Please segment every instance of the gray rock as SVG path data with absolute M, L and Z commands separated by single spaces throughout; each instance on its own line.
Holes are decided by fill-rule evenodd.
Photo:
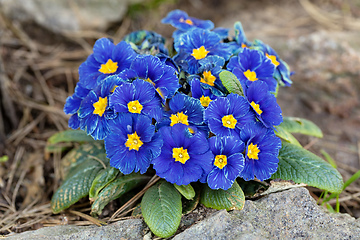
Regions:
M 0 5 L 7 17 L 23 22 L 32 21 L 52 31 L 57 32 L 85 30 L 103 30 L 107 27 L 109 23 L 121 20 L 127 10 L 129 4 L 141 2 L 143 0 L 73 0 L 69 1 L 57 0 L 25 0 L 0 0 Z
M 225 210 L 217 211 L 205 219 L 194 224 L 182 232 L 173 237 L 173 239 L 239 239 L 243 240 L 264 239 L 360 239 L 360 221 L 353 218 L 346 214 L 329 214 L 325 212 L 323 208 L 319 207 L 306 188 L 295 188 L 286 191 L 273 193 L 255 201 L 246 200 L 244 209 L 240 211 L 234 210 L 227 213 Z M 151 239 L 145 223 L 140 219 L 131 219 L 129 220 L 121 221 L 102 227 L 90 226 L 86 227 L 70 226 L 65 226 L 49 227 L 10 236 L 6 239 L 39 239 L 43 240 L 50 239 L 81 239 Z
M 360 222 L 346 214 L 329 214 L 316 204 L 315 200 L 310 196 L 308 190 L 304 188 L 295 188 L 290 190 L 269 195 L 256 201 L 246 201 L 244 209 L 240 211 L 232 211 L 228 213 L 223 210 L 218 212 L 174 237 L 174 239 L 277 239 L 360 239 Z
M 46 227 L 39 229 L 35 231 L 30 231 L 14 235 L 7 237 L 7 239 L 26 240 L 36 239 L 37 240 L 94 240 L 101 240 L 124 239 L 142 239 L 144 234 L 143 231 L 146 227 L 145 223 L 140 219 L 130 219 L 113 223 L 106 226 L 99 227 L 95 226 L 80 226 L 66 225 L 50 227 Z

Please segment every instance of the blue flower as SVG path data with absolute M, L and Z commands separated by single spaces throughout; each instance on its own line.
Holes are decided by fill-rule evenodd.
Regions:
M 245 166 L 243 170 L 240 175 L 243 179 L 247 181 L 252 180 L 256 177 L 258 180 L 262 181 L 270 178 L 277 170 L 279 160 L 278 157 L 279 151 L 281 147 L 281 140 L 277 137 L 272 129 L 266 128 L 260 123 L 258 122 L 256 123 L 250 123 L 244 126 L 244 127 L 240 133 L 240 138 L 245 144 Z
M 178 53 L 178 55 L 174 57 L 175 62 L 181 61 L 185 61 L 188 63 L 187 68 L 183 70 L 191 74 L 196 74 L 200 66 L 199 61 L 209 56 L 215 55 L 222 57 L 226 60 L 228 60 L 231 54 L 228 44 L 220 42 L 221 40 L 218 34 L 210 31 L 197 28 L 195 28 L 183 34 L 176 40 L 174 45 L 175 49 Z
M 250 109 L 250 105 L 244 97 L 232 93 L 225 97 L 220 97 L 213 101 L 211 101 L 209 105 L 205 111 L 205 121 L 207 122 L 211 132 L 219 136 L 238 136 L 240 131 L 243 127 L 247 123 L 255 121 L 255 117 L 254 113 Z
M 74 94 L 66 99 L 66 102 L 64 106 L 64 110 L 65 114 L 72 114 L 72 115 L 69 120 L 68 124 L 70 128 L 74 129 L 78 129 L 80 125 L 80 120 L 77 113 L 80 107 L 82 100 L 87 96 L 90 91 L 90 90 L 83 87 L 82 87 L 80 83 L 77 83 Z
M 261 51 L 245 48 L 236 56 L 232 57 L 227 65 L 228 70 L 232 71 L 240 81 L 243 86 L 247 87 L 255 81 L 262 81 L 266 82 L 269 88 L 269 91 L 276 92 L 277 82 L 273 77 L 274 72 L 275 68 L 271 62 Z
M 276 52 L 269 46 L 265 44 L 261 41 L 259 40 L 255 40 L 252 48 L 262 51 L 268 59 L 270 59 L 276 68 L 275 67 L 274 77 L 281 85 L 290 86 L 291 86 L 292 82 L 290 78 L 291 73 L 289 67 L 286 62 L 281 59 L 280 58 Z
M 241 22 L 237 21 L 239 22 L 235 22 L 234 26 L 235 34 L 235 38 L 234 36 L 235 41 L 230 42 L 229 44 L 233 50 L 233 54 L 236 55 L 244 48 L 250 48 L 252 45 L 253 44 L 249 41 L 247 39 L 241 23 Z
M 211 101 L 215 100 L 218 97 L 211 92 L 210 88 L 211 88 L 209 85 L 201 83 L 200 82 L 198 79 L 195 79 L 190 82 L 191 86 L 191 89 L 192 97 L 200 100 L 201 105 L 205 108 L 209 105 Z
M 140 172 L 142 174 L 146 172 L 152 160 L 160 155 L 160 151 L 162 144 L 162 139 L 159 134 L 155 134 L 155 127 L 150 123 L 152 123 L 151 119 L 143 115 L 131 114 L 124 113 L 119 115 L 116 119 L 109 124 L 110 134 L 105 139 L 105 147 L 107 156 L 110 160 L 110 166 L 117 168 L 124 174 L 129 174 L 133 172 Z
M 80 107 L 78 111 L 78 115 L 80 122 L 80 129 L 84 130 L 96 140 L 101 140 L 105 138 L 110 132 L 109 127 L 109 122 L 117 116 L 112 108 L 110 108 L 108 101 L 109 96 L 116 85 L 122 82 L 115 76 L 111 76 L 106 79 L 86 96 L 81 103 Z
M 200 28 L 209 30 L 214 28 L 214 24 L 209 20 L 202 20 L 195 18 L 191 17 L 190 18 L 186 12 L 179 10 L 174 10 L 170 12 L 169 12 L 167 16 L 160 21 L 165 24 L 170 24 L 174 27 L 182 31 L 186 31 L 193 28 Z
M 101 38 L 96 41 L 93 50 L 93 54 L 90 55 L 85 62 L 80 65 L 79 70 L 79 79 L 82 86 L 88 89 L 92 90 L 106 77 L 120 73 L 123 69 L 129 68 L 131 63 L 136 56 L 137 55 L 134 51 L 129 44 L 123 41 L 115 45 L 107 38 Z
M 147 82 L 151 83 L 155 88 L 159 96 L 164 101 L 169 98 L 173 96 L 180 86 L 179 81 L 175 73 L 175 69 L 169 66 L 164 63 L 157 57 L 150 55 L 139 56 L 131 63 L 130 69 L 125 70 L 117 76 L 125 80 L 130 81 L 137 79 L 142 79 Z
M 190 97 L 184 94 L 178 93 L 169 101 L 169 106 L 170 110 L 164 113 L 164 117 L 158 125 L 158 128 L 161 128 L 163 126 L 173 126 L 179 123 L 189 126 L 198 126 L 204 123 L 203 115 L 204 111 L 204 107 L 201 105 L 200 100 Z
M 187 126 L 182 124 L 177 124 L 172 127 L 162 127 L 159 131 L 163 139 L 163 145 L 161 149 L 161 153 L 159 157 L 154 159 L 152 163 L 157 175 L 162 178 L 171 183 L 175 183 L 178 185 L 187 185 L 192 182 L 195 182 L 208 174 L 212 168 L 212 164 L 211 159 L 213 159 L 213 155 L 210 150 L 207 138 L 200 132 L 191 135 Z
M 268 87 L 266 83 L 260 81 L 256 81 L 250 85 L 246 92 L 246 97 L 257 117 L 267 128 L 272 128 L 276 125 L 278 125 L 283 121 L 281 107 L 277 104 L 276 97 L 268 91 Z
M 160 99 L 156 95 L 156 91 L 154 87 L 149 83 L 142 80 L 137 79 L 131 83 L 125 83 L 120 86 L 116 87 L 113 93 L 109 98 L 109 104 L 111 108 L 113 108 L 116 113 L 133 113 L 146 115 L 158 121 L 162 116 L 162 107 Z
M 226 190 L 230 188 L 236 179 L 240 174 L 244 167 L 244 157 L 242 153 L 244 150 L 244 143 L 240 140 L 234 137 L 212 137 L 209 139 L 210 149 L 214 155 L 213 162 L 213 169 L 209 173 L 207 177 L 207 183 L 211 189 L 218 189 L 220 188 Z

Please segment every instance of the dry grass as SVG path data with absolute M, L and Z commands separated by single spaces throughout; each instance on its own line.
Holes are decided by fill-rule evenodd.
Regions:
M 88 31 L 73 33 L 65 33 L 59 38 L 45 31 L 40 32 L 44 35 L 30 38 L 29 33 L 31 29 L 24 30 L 24 26 L 20 26 L 6 18 L 0 8 L 0 99 L 0 156 L 7 155 L 9 160 L 0 164 L 0 234 L 6 234 L 40 228 L 40 227 L 67 224 L 84 225 L 95 224 L 100 225 L 125 218 L 131 207 L 144 191 L 141 192 L 125 205 L 117 211 L 113 211 L 99 220 L 89 216 L 89 202 L 76 206 L 70 210 L 58 215 L 52 214 L 49 204 L 52 194 L 60 184 L 60 154 L 49 155 L 44 152 L 47 138 L 56 132 L 67 129 L 67 123 L 69 116 L 65 115 L 62 110 L 67 96 L 72 94 L 78 78 L 77 70 L 80 65 L 92 51 L 92 43 L 99 37 L 112 37 L 116 43 L 126 34 L 133 30 L 135 26 L 141 25 L 145 30 L 150 24 L 145 17 L 142 21 L 132 25 L 132 19 L 126 17 L 117 28 L 110 33 Z M 317 23 L 326 28 L 360 30 L 360 20 L 355 21 L 351 16 L 325 12 L 306 0 L 299 1 L 311 18 L 310 22 Z M 360 185 L 357 183 L 348 188 L 339 198 L 343 210 L 352 215 L 360 208 Z M 353 174 L 358 170 L 348 166 L 337 164 L 342 173 Z M 308 15 L 306 21 L 294 22 L 293 28 L 309 24 Z M 41 40 L 44 36 L 53 40 L 53 44 L 46 44 Z M 315 199 L 319 195 L 316 189 L 312 189 Z M 360 156 L 359 147 L 355 150 L 349 149 Z M 163 15 L 170 9 L 160 9 Z M 149 185 L 154 183 L 159 179 L 151 179 Z M 307 147 L 311 148 L 314 142 L 309 142 Z M 329 202 L 334 206 L 334 201 Z

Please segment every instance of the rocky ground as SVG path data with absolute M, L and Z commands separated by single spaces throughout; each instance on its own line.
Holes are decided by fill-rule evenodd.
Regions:
M 76 29 L 68 29 L 57 20 L 56 32 L 50 31 L 47 7 L 37 8 L 29 4 L 30 8 L 15 16 L 26 16 L 25 12 L 38 11 L 33 21 L 13 18 L 2 7 L 0 22 L 0 157 L 6 155 L 10 159 L 0 162 L 0 234 L 26 231 L 61 224 L 84 225 L 91 223 L 71 213 L 52 215 L 49 205 L 50 198 L 60 181 L 59 164 L 61 156 L 55 154 L 50 156 L 44 153 L 47 138 L 57 131 L 67 129 L 67 116 L 61 111 L 66 97 L 71 94 L 77 81 L 77 68 L 92 50 L 92 45 L 96 39 L 105 36 L 112 37 L 116 43 L 127 33 L 138 29 L 154 30 L 169 39 L 174 28 L 161 24 L 160 20 L 170 11 L 177 8 L 187 11 L 190 16 L 212 20 L 217 27 L 232 28 L 234 21 L 241 21 L 249 41 L 258 38 L 272 46 L 289 65 L 294 72 L 292 88 L 281 88 L 278 99 L 284 115 L 308 118 L 318 124 L 324 132 L 324 139 L 299 136 L 300 142 L 310 150 L 321 156 L 321 150 L 325 150 L 336 162 L 340 172 L 346 180 L 360 168 L 360 50 L 360 1 L 317 0 L 310 2 L 306 0 L 294 1 L 214 1 L 210 0 L 184 1 L 153 1 L 145 1 L 145 5 L 132 5 L 127 14 L 118 19 L 109 13 L 103 24 L 91 26 L 91 20 L 84 26 L 79 24 Z M 243 232 L 255 227 L 255 232 L 249 231 L 249 238 L 255 236 L 260 239 L 282 234 L 286 238 L 323 238 L 319 235 L 309 235 L 316 227 L 310 228 L 315 221 L 326 235 L 327 225 L 344 225 L 347 230 L 359 223 L 347 217 L 335 218 L 324 216 L 326 220 L 307 219 L 313 213 L 304 213 L 293 220 L 297 223 L 304 222 L 306 228 L 298 228 L 287 218 L 277 226 L 281 233 L 268 229 L 265 221 L 245 220 L 245 214 L 253 215 L 258 203 L 248 202 L 243 212 L 233 213 L 217 212 L 204 222 L 216 221 L 219 216 L 226 219 L 238 218 L 235 222 L 244 224 Z M 360 183 L 358 179 L 340 197 L 341 211 L 357 218 L 360 216 Z M 146 236 L 142 220 L 133 220 L 140 236 Z M 275 197 L 283 197 L 284 206 L 290 201 L 286 194 L 279 193 L 274 196 L 270 195 L 265 199 L 275 201 Z M 202 222 L 180 234 L 193 234 L 194 229 L 202 229 Z M 84 19 L 81 12 L 76 11 L 76 0 L 71 10 L 77 13 L 73 19 Z M 200 213 L 193 223 L 207 216 L 207 210 Z M 225 223 L 218 231 L 231 230 L 231 224 Z M 319 191 L 310 188 L 312 197 L 318 198 Z M 301 208 L 321 210 L 314 206 L 309 208 L 299 204 L 293 208 Z M 305 190 L 292 190 L 299 194 L 305 194 Z M 62 19 L 53 15 L 63 11 L 55 11 L 50 17 Z M 280 205 L 274 213 L 283 211 Z M 354 237 L 360 234 L 354 230 Z M 8 2 L 1 0 L 0 5 Z M 224 235 L 209 235 L 215 237 Z

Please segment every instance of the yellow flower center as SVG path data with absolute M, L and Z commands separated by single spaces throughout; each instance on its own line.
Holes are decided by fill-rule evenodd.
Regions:
M 250 104 L 256 112 L 260 115 L 261 115 L 263 111 L 260 109 L 260 105 L 255 103 L 254 102 L 253 100 Z
M 193 128 L 189 127 L 188 128 L 189 132 L 192 134 L 196 133 L 195 132 Z
M 116 72 L 118 68 L 118 64 L 117 62 L 113 62 L 111 59 L 107 59 L 109 60 L 105 63 L 107 64 L 101 64 L 101 69 L 100 67 L 99 72 L 106 74 L 110 74 Z
M 212 100 L 211 101 L 210 97 L 206 96 L 201 96 L 200 101 L 202 106 L 204 107 L 208 107 L 210 103 Z
M 137 135 L 136 131 L 132 134 L 128 134 L 127 136 L 128 138 L 126 142 L 125 141 L 125 146 L 129 148 L 129 150 L 134 150 L 139 151 L 139 149 L 143 144 L 143 142 L 139 139 L 141 138 Z
M 223 167 L 227 165 L 227 159 L 226 155 L 216 155 L 215 158 L 214 165 L 219 168 L 222 169 Z
M 95 103 L 93 105 L 94 109 L 93 114 L 98 114 L 101 118 L 104 113 L 106 109 L 107 105 L 107 97 L 104 98 L 100 97 L 99 96 L 99 100 Z
M 170 126 L 172 126 L 178 123 L 183 123 L 181 124 L 189 125 L 188 120 L 188 116 L 184 114 L 182 113 L 184 112 L 179 112 L 181 113 L 173 114 L 171 115 L 170 118 L 171 121 Z
M 182 162 L 180 163 L 185 164 L 186 161 L 190 159 L 190 157 L 187 151 L 187 149 L 183 149 L 183 147 L 179 147 L 181 148 L 173 148 L 173 159 L 174 157 L 175 161 L 177 161 Z
M 257 144 L 253 145 L 253 143 L 249 143 L 251 144 L 248 147 L 248 152 L 247 154 L 248 158 L 258 160 L 259 158 L 258 159 L 258 154 L 260 151 L 258 147 L 257 148 Z
M 276 60 L 276 56 L 274 55 L 270 55 L 267 53 L 266 52 L 266 57 L 271 60 L 271 61 L 275 66 L 276 68 L 280 63 Z
M 193 53 L 191 55 L 197 60 L 199 60 L 205 58 L 210 51 L 207 51 L 204 46 L 201 46 L 201 47 L 197 49 L 193 49 Z
M 182 22 L 183 22 L 189 25 L 193 25 L 193 24 L 192 20 L 188 19 L 184 20 L 186 19 L 180 18 L 179 21 Z
M 242 43 L 241 46 L 241 48 L 248 48 L 248 46 L 244 43 Z
M 137 113 L 140 114 L 143 108 L 143 107 L 139 102 L 138 100 L 133 100 L 135 101 L 132 101 L 127 104 L 129 112 L 133 113 Z
M 250 81 L 255 81 L 259 79 L 256 77 L 256 72 L 255 72 L 248 70 L 245 72 L 244 73 L 245 77 Z
M 149 78 L 143 80 L 150 83 L 154 86 L 155 86 L 155 83 Z
M 222 118 L 222 120 L 223 126 L 229 128 L 234 129 L 237 122 L 237 120 L 232 116 L 234 115 L 229 114 L 231 115 L 227 115 Z
M 203 74 L 203 78 L 200 79 L 200 82 L 207 84 L 211 86 L 214 86 L 214 83 L 216 79 L 216 77 L 212 75 L 211 71 L 204 71 Z

